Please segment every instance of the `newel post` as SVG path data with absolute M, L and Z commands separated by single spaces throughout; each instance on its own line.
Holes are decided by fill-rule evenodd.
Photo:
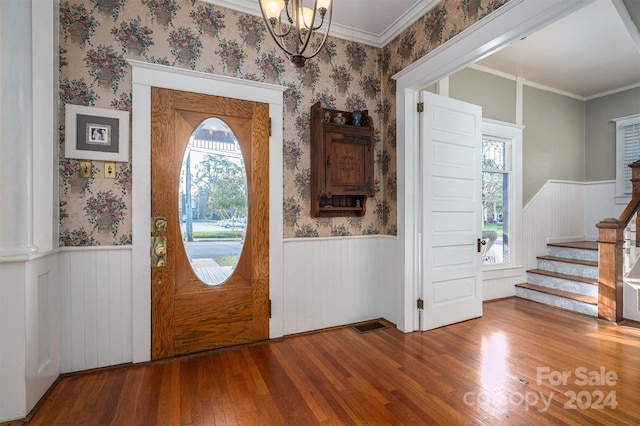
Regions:
M 624 230 L 626 226 L 624 223 L 614 218 L 607 218 L 597 224 L 598 232 L 598 244 L 599 254 L 598 277 L 599 286 L 598 297 L 598 317 L 602 319 L 614 322 L 621 322 L 623 313 L 623 258 Z

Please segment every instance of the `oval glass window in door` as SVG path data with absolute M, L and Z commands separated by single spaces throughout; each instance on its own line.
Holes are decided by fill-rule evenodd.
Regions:
M 189 140 L 183 157 L 179 193 L 179 210 L 180 226 L 184 248 L 194 272 L 205 284 L 213 286 L 225 282 L 233 272 L 241 254 L 247 226 L 248 208 L 247 175 L 239 143 L 228 125 L 218 118 L 209 118 L 201 123 L 194 131 Z

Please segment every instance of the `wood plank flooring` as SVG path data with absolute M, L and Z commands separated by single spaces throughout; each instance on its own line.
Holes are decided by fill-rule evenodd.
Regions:
M 140 366 L 124 367 L 61 378 L 34 416 L 29 425 L 390 425 L 404 424 L 485 425 L 550 425 L 569 424 L 638 425 L 640 419 L 640 329 L 625 325 L 617 326 L 585 316 L 520 299 L 512 298 L 484 304 L 484 317 L 430 331 L 404 334 L 392 327 L 361 334 L 349 327 L 289 337 L 284 340 Z

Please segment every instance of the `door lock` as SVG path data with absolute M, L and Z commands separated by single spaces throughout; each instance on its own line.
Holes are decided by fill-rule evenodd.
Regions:
M 167 228 L 167 221 L 165 217 L 152 217 L 151 226 L 151 231 L 154 232 L 166 232 Z
M 151 267 L 162 267 L 166 266 L 167 256 L 166 237 L 151 237 Z
M 478 238 L 477 241 L 477 252 L 480 253 L 482 252 L 482 246 L 484 246 L 487 244 L 486 240 Z

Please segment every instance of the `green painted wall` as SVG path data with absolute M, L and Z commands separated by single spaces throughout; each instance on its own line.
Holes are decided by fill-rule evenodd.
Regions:
M 523 96 L 523 123 L 525 127 L 523 135 L 524 144 L 523 149 L 523 203 L 526 205 L 548 180 L 565 180 L 581 182 L 585 180 L 585 107 L 584 102 L 565 96 L 524 85 Z
M 615 124 L 611 119 L 623 117 L 640 113 L 640 87 L 587 101 L 585 109 L 585 181 L 615 180 L 616 176 L 616 155 Z
M 584 102 L 569 97 L 530 87 L 525 85 L 523 89 L 523 119 L 525 127 L 523 134 L 523 204 L 526 205 L 548 180 L 585 181 L 585 107 Z M 483 106 L 483 117 L 512 123 L 516 123 L 516 84 L 514 80 L 497 76 L 481 71 L 468 68 L 451 75 L 449 81 L 450 97 Z
M 449 94 L 451 98 L 482 106 L 483 110 L 483 117 L 513 123 L 516 121 L 516 83 L 515 81 L 493 75 L 482 71 L 466 68 L 450 76 L 449 81 Z

